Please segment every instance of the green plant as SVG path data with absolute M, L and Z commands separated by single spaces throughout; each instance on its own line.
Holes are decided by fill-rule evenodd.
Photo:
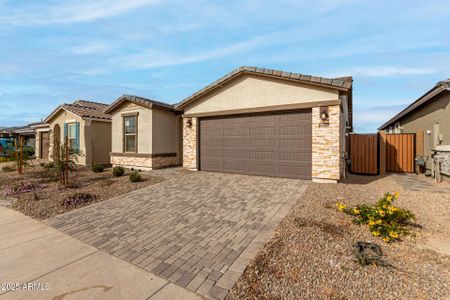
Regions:
M 382 237 L 385 242 L 389 242 L 394 240 L 398 240 L 400 234 L 408 234 L 409 232 L 406 226 L 410 225 L 410 222 L 415 219 L 415 215 L 408 210 L 399 208 L 393 205 L 393 202 L 398 199 L 399 193 L 397 192 L 393 194 L 388 192 L 381 198 L 378 201 L 375 205 L 371 206 L 366 204 L 358 205 L 354 207 L 349 207 L 342 203 L 336 203 L 338 210 L 355 217 L 353 221 L 357 224 L 367 224 L 372 235 L 376 237 Z
M 5 172 L 12 172 L 16 170 L 17 169 L 13 166 L 10 165 L 6 165 L 2 167 L 2 171 Z
M 46 162 L 48 163 L 43 163 L 43 167 L 46 169 L 52 169 L 54 167 L 54 163 L 52 162 Z
M 92 167 L 92 171 L 95 173 L 100 173 L 104 171 L 104 166 L 101 164 L 93 164 Z
M 124 175 L 125 171 L 125 169 L 124 168 L 120 166 L 117 166 L 112 169 L 112 173 L 114 177 L 119 177 L 123 175 Z
M 60 144 L 56 139 L 55 141 L 53 159 L 51 170 L 52 170 L 54 174 L 60 178 L 60 182 L 65 185 L 65 186 L 69 184 L 69 172 L 74 173 L 77 169 L 78 158 L 84 154 L 79 150 L 74 150 L 69 144 L 66 136 L 66 144 Z
M 133 182 L 138 182 L 142 181 L 142 177 L 141 176 L 138 172 L 133 172 L 131 173 L 130 173 L 129 177 L 129 181 L 135 183 Z

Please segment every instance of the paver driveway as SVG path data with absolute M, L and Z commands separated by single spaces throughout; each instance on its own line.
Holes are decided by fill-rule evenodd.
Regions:
M 169 179 L 161 183 L 106 201 L 82 208 L 48 220 L 48 224 L 85 242 L 167 279 L 183 287 L 214 299 L 222 299 L 235 283 L 242 273 L 250 260 L 268 239 L 272 231 L 286 214 L 289 209 L 307 188 L 308 182 L 299 180 L 214 173 L 195 172 Z

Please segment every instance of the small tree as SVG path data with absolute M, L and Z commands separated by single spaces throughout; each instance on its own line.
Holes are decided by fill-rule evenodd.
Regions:
M 24 137 L 16 137 L 18 138 L 14 139 L 14 143 L 12 142 L 8 143 L 8 147 L 6 150 L 7 156 L 10 161 L 15 161 L 17 165 L 17 170 L 19 174 L 23 174 L 25 165 L 26 166 L 30 166 L 29 165 L 28 161 L 30 156 L 29 154 L 30 152 L 27 148 L 27 146 L 24 146 Z
M 69 184 L 69 172 L 74 172 L 77 170 L 76 166 L 78 161 L 78 157 L 84 155 L 78 150 L 73 149 L 69 144 L 67 136 L 65 139 L 65 143 L 61 145 L 55 138 L 53 153 L 53 165 L 52 170 L 59 176 L 60 182 L 66 186 Z

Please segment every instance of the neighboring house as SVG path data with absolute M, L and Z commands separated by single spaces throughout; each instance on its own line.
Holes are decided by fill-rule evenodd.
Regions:
M 181 119 L 181 114 L 176 111 L 172 105 L 136 96 L 125 95 L 120 97 L 109 106 L 104 112 L 112 116 L 112 141 L 111 162 L 113 166 L 121 166 L 138 169 L 147 170 L 181 164 L 181 128 L 182 124 Z
M 288 72 L 250 67 L 240 67 L 182 101 L 175 107 L 179 110 L 183 110 L 183 165 L 189 169 L 247 174 L 310 179 L 321 182 L 337 182 L 345 175 L 346 143 L 346 133 L 352 131 L 352 77 L 330 79 Z
M 68 141 L 72 148 L 81 154 L 78 159 L 78 163 L 89 166 L 93 164 L 103 164 L 110 165 L 110 159 L 109 154 L 111 147 L 111 116 L 104 112 L 108 105 L 101 103 L 83 100 L 78 100 L 70 104 L 63 104 L 57 107 L 44 121 L 50 127 L 49 146 L 49 156 L 51 160 L 53 156 L 53 151 L 55 143 L 63 144 L 68 136 Z
M 33 123 L 29 125 L 29 126 L 33 128 L 35 132 L 35 154 L 36 158 L 47 160 L 51 157 L 49 156 L 50 138 L 50 129 L 49 125 L 43 122 L 36 122 L 38 123 Z
M 33 123 L 23 126 L 4 128 L 0 129 L 0 153 L 4 153 L 8 143 L 20 143 L 20 140 L 23 138 L 24 143 L 23 147 L 27 147 L 29 153 L 38 158 L 39 158 L 38 151 L 36 127 L 43 124 L 41 121 L 37 123 Z
M 426 157 L 426 163 L 427 169 L 431 169 L 432 161 L 430 158 L 433 150 L 439 145 L 450 145 L 450 78 L 438 83 L 431 89 L 407 107 L 377 129 L 384 130 L 388 133 L 416 133 L 420 131 L 424 132 L 424 137 L 423 152 Z

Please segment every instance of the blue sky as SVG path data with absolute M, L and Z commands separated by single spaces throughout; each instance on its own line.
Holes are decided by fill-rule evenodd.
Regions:
M 450 4 L 446 1 L 353 1 L 349 0 L 281 1 L 232 1 L 84 0 L 50 0 L 28 1 L 0 0 L 0 126 L 22 125 L 45 117 L 59 104 L 77 99 L 84 99 L 109 103 L 123 94 L 133 94 L 172 103 L 179 101 L 240 65 L 258 66 L 327 77 L 349 75 L 354 77 L 355 130 L 359 132 L 371 132 L 390 117 L 433 86 L 437 81 L 450 77 Z

